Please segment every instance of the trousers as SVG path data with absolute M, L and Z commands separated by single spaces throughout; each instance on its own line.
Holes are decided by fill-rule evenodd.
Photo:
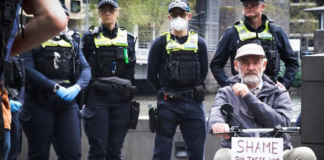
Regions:
M 18 111 L 16 112 L 12 112 L 12 119 L 11 123 L 10 138 L 11 148 L 8 156 L 8 160 L 16 160 L 20 154 L 21 152 L 22 134 L 22 130 L 19 122 L 18 115 Z
M 90 147 L 88 158 L 88 160 L 122 160 L 121 153 L 123 146 L 124 140 L 128 131 L 128 125 L 130 117 L 130 101 L 122 101 L 120 93 L 116 92 L 106 92 L 95 88 L 91 88 L 89 95 L 88 100 L 82 112 L 83 121 L 85 133 L 88 138 L 88 140 Z
M 172 151 L 173 141 L 173 137 L 176 130 L 178 124 L 173 123 L 177 120 L 179 122 L 180 128 L 185 144 L 187 152 L 189 156 L 189 160 L 203 160 L 204 158 L 205 142 L 207 134 L 207 128 L 206 124 L 205 111 L 202 102 L 197 102 L 192 99 L 187 99 L 175 100 L 171 99 L 169 100 L 163 100 L 159 103 L 158 108 L 158 124 L 156 133 L 153 160 L 170 160 Z M 166 135 L 162 132 L 174 133 L 172 135 Z
M 19 117 L 20 123 L 28 140 L 28 160 L 32 160 L 49 159 L 50 146 L 54 136 L 58 146 L 60 158 L 63 160 L 77 160 L 81 159 L 81 117 L 78 105 L 75 101 L 65 101 L 60 98 L 57 95 L 53 94 L 44 100 L 44 104 L 39 104 L 36 98 L 31 97 L 27 96 L 25 102 L 23 106 L 19 111 Z

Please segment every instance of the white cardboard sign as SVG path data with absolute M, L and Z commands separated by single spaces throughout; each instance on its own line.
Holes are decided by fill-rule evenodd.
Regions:
M 283 139 L 281 138 L 265 138 L 243 137 L 232 137 L 232 156 L 231 160 L 283 160 Z

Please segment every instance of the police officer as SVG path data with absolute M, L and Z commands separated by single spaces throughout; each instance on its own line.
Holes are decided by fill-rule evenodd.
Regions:
M 121 152 L 123 145 L 124 139 L 127 133 L 130 116 L 130 101 L 134 96 L 136 88 L 131 85 L 134 78 L 134 68 L 136 61 L 134 45 L 135 47 L 134 37 L 124 29 L 119 27 L 116 21 L 119 14 L 119 8 L 117 0 L 98 0 L 98 14 L 102 24 L 98 27 L 91 27 L 89 31 L 85 33 L 82 39 L 83 43 L 83 52 L 91 67 L 92 79 L 89 86 L 88 93 L 88 100 L 82 112 L 85 133 L 88 137 L 90 148 L 88 158 L 90 160 L 106 159 L 113 160 L 121 160 Z
M 206 124 L 205 111 L 202 103 L 205 91 L 204 86 L 204 80 L 206 79 L 208 70 L 208 57 L 206 43 L 196 32 L 187 30 L 188 22 L 192 15 L 191 15 L 188 2 L 184 0 L 174 0 L 169 5 L 168 9 L 169 13 L 168 17 L 172 28 L 170 31 L 162 32 L 161 36 L 154 41 L 149 52 L 147 78 L 149 82 L 158 93 L 158 98 L 157 121 L 155 143 L 153 160 L 162 159 L 171 159 L 171 154 L 174 134 L 179 123 L 180 129 L 182 133 L 190 160 L 200 160 L 204 159 L 204 154 L 206 134 Z
M 81 159 L 81 118 L 78 106 L 75 99 L 80 90 L 85 88 L 88 84 L 91 78 L 91 72 L 90 67 L 78 45 L 68 33 L 67 25 L 63 31 L 52 39 L 45 42 L 39 47 L 20 56 L 25 59 L 26 71 L 26 86 L 25 103 L 19 112 L 19 118 L 21 125 L 28 140 L 29 151 L 28 152 L 28 159 L 48 159 L 50 147 L 53 137 L 55 138 L 59 149 L 59 155 L 61 159 Z
M 0 3 L 0 22 L 0 36 L 1 40 L 0 47 L 0 92 L 0 108 L 3 108 L 0 111 L 0 159 L 3 159 L 5 155 L 4 150 L 4 138 L 4 130 L 5 128 L 9 129 L 10 127 L 11 116 L 10 112 L 10 106 L 7 93 L 5 90 L 3 80 L 3 76 L 5 68 L 5 61 L 8 62 L 10 55 L 13 56 L 39 45 L 42 41 L 47 39 L 55 34 L 65 27 L 66 23 L 66 20 L 62 18 L 63 13 L 61 9 L 56 8 L 59 3 L 57 1 L 47 0 L 25 0 L 21 1 L 15 0 L 1 0 Z M 36 16 L 29 23 L 28 27 L 25 28 L 25 34 L 24 38 L 21 36 L 14 36 L 18 29 L 18 25 L 14 22 L 17 20 L 18 12 L 20 8 L 19 1 L 24 3 L 23 9 L 30 14 L 34 14 Z M 41 32 L 45 30 L 48 30 L 48 32 Z M 14 37 L 16 41 L 13 45 Z
M 11 123 L 10 134 L 6 135 L 6 140 L 7 140 L 5 144 L 8 146 L 7 155 L 5 159 L 12 160 L 16 160 L 20 154 L 21 152 L 22 132 L 18 117 L 18 111 L 21 107 L 22 106 L 24 101 L 25 85 L 25 73 L 24 60 L 19 58 L 19 57 L 14 56 L 16 57 L 11 57 L 9 61 L 11 65 L 10 64 L 11 67 L 6 70 L 5 75 L 6 85 L 6 89 L 8 92 L 9 99 L 12 118 L 11 116 Z
M 234 26 L 226 30 L 219 43 L 215 54 L 210 64 L 210 68 L 215 78 L 221 87 L 227 86 L 229 85 L 228 78 L 225 74 L 224 67 L 230 56 L 231 58 L 231 64 L 232 74 L 234 75 L 238 74 L 235 70 L 233 64 L 237 49 L 241 46 L 248 43 L 257 43 L 261 45 L 265 51 L 268 61 L 265 74 L 275 82 L 278 87 L 289 89 L 293 82 L 296 73 L 298 69 L 298 60 L 297 56 L 293 51 L 288 40 L 287 36 L 282 29 L 274 24 L 266 15 L 262 14 L 265 7 L 265 0 L 242 0 L 244 15 L 243 20 L 235 22 Z M 280 70 L 280 58 L 285 64 L 286 70 L 283 78 L 277 76 Z

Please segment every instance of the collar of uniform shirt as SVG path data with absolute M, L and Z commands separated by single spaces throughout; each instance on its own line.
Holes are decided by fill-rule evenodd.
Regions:
M 263 81 L 261 77 L 261 80 L 257 87 L 253 88 L 254 89 L 249 89 L 249 91 L 255 94 L 255 95 L 259 93 L 261 90 L 263 86 Z M 243 84 L 243 79 L 241 79 L 241 83 Z
M 116 22 L 115 27 L 112 31 L 107 28 L 103 25 L 101 23 L 102 30 L 102 34 L 106 36 L 108 36 L 108 38 L 115 38 L 116 37 L 118 33 L 118 28 L 119 26 Z

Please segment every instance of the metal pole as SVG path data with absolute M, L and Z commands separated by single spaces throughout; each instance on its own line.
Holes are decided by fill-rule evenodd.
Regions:
M 89 12 L 89 0 L 87 0 L 86 9 L 86 30 L 88 30 L 89 26 L 89 14 L 88 16 Z
M 321 16 L 321 25 L 320 29 L 323 30 L 324 30 L 324 21 L 323 23 L 324 19 L 324 13 L 322 13 Z

